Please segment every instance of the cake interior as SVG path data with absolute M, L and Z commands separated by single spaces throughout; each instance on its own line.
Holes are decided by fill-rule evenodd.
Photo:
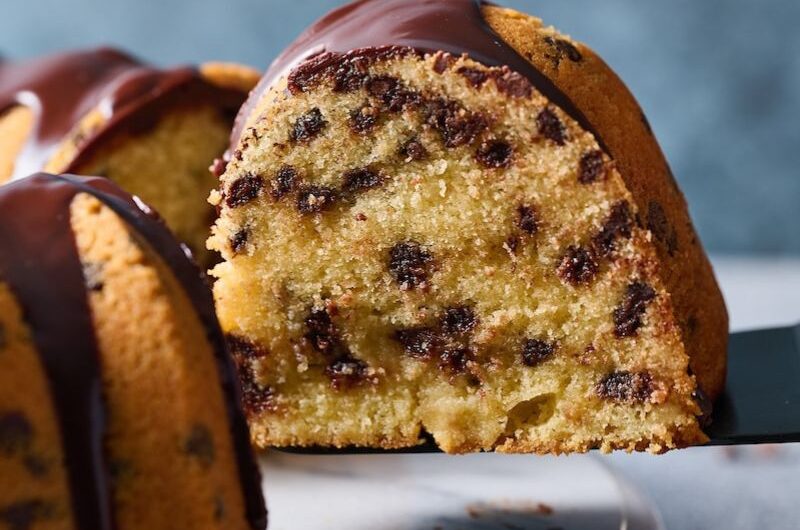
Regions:
M 223 109 L 215 101 L 193 100 L 163 109 L 156 120 L 133 127 L 121 127 L 93 149 L 90 156 L 82 157 L 77 164 L 71 162 L 80 152 L 83 140 L 106 119 L 97 111 L 84 118 L 61 144 L 45 170 L 58 173 L 68 169 L 70 173 L 95 176 L 105 176 L 154 207 L 165 220 L 178 239 L 189 246 L 202 266 L 210 266 L 218 259 L 205 248 L 215 211 L 207 203 L 208 193 L 219 184 L 208 166 L 226 150 L 233 118 L 230 111 Z M 34 112 L 25 106 L 15 106 L 0 115 L 0 133 L 4 133 L 4 142 L 0 150 L 0 183 L 13 175 L 15 163 L 35 125 Z
M 216 177 L 208 170 L 215 157 L 221 156 L 227 146 L 232 118 L 229 111 L 224 111 L 211 102 L 196 102 L 192 104 L 178 105 L 166 111 L 152 128 L 144 131 L 123 132 L 116 135 L 98 149 L 92 157 L 74 169 L 74 173 L 108 177 L 129 193 L 138 196 L 157 210 L 179 240 L 187 244 L 203 266 L 209 266 L 216 260 L 206 249 L 205 243 L 209 235 L 209 228 L 214 218 L 214 212 L 207 202 L 208 193 L 218 185 Z
M 637 208 L 612 162 L 591 135 L 515 73 L 443 54 L 400 54 L 341 57 L 294 74 L 261 100 L 212 199 L 222 210 L 209 244 L 226 259 L 213 270 L 219 315 L 240 368 L 252 435 L 258 445 L 408 447 L 427 432 L 444 451 L 569 452 L 594 448 L 660 451 L 702 440 L 692 394 L 695 388 L 668 295 L 660 282 L 650 234 L 639 225 Z

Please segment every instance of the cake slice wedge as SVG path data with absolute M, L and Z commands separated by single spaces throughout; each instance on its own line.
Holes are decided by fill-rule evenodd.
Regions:
M 224 151 L 235 114 L 259 78 L 258 72 L 242 65 L 223 63 L 206 63 L 197 67 L 156 68 L 112 47 L 58 53 L 19 62 L 0 62 L 0 183 L 20 179 L 35 171 L 105 176 L 157 208 L 177 237 L 191 249 L 202 266 L 209 266 L 218 259 L 204 249 L 214 212 L 204 200 L 218 182 L 208 168 Z
M 589 49 L 524 14 L 470 0 L 363 1 L 348 5 L 318 21 L 274 63 L 241 111 L 220 189 L 211 199 L 221 212 L 209 245 L 226 259 L 213 270 L 218 314 L 238 362 L 253 438 L 259 446 L 410 447 L 427 434 L 446 452 L 488 451 L 558 453 L 613 449 L 661 451 L 704 442 L 700 403 L 718 396 L 724 381 L 727 314 L 714 275 L 691 224 L 686 204 L 638 105 L 619 79 Z
M 202 274 L 155 213 L 107 179 L 39 173 L 0 187 L 0 502 L 0 529 L 62 529 L 127 530 L 132 529 L 265 530 L 267 518 L 259 470 L 251 447 L 234 369 L 214 314 L 213 299 Z

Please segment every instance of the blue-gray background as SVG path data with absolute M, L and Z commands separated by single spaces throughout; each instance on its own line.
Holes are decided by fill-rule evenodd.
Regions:
M 642 104 L 685 191 L 703 239 L 713 253 L 800 254 L 800 37 L 795 21 L 800 20 L 800 3 L 793 0 L 671 0 L 667 2 L 628 0 L 502 0 L 504 4 L 530 12 L 595 48 L 632 88 Z M 0 54 L 13 59 L 62 49 L 107 43 L 123 46 L 156 63 L 168 64 L 216 59 L 238 61 L 262 68 L 307 24 L 326 10 L 341 3 L 336 0 L 3 0 L 0 22 Z

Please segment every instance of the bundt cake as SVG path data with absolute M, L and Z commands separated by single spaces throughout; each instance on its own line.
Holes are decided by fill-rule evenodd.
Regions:
M 264 529 L 266 514 L 233 366 L 215 316 L 212 297 L 199 272 L 167 230 L 138 199 L 133 199 L 106 179 L 40 174 L 0 187 L 0 463 L 0 529 Z
M 657 452 L 704 442 L 701 405 L 718 396 L 725 380 L 727 312 L 711 268 L 689 218 L 687 206 L 643 114 L 626 87 L 591 50 L 529 16 L 475 0 L 362 0 L 337 9 L 313 25 L 274 62 L 238 116 L 227 166 L 211 202 L 222 210 L 209 243 L 226 259 L 213 270 L 218 315 L 239 366 L 252 435 L 259 446 L 359 446 L 401 449 L 431 438 L 445 452 L 495 451 L 553 453 L 624 449 Z
M 147 66 L 131 56 L 113 49 L 102 48 L 54 55 L 28 61 L 0 63 L 0 183 L 38 171 L 106 176 L 155 207 L 180 239 L 189 245 L 202 264 L 210 264 L 212 257 L 204 248 L 214 213 L 205 200 L 217 183 L 207 167 L 225 150 L 234 115 L 259 77 L 257 73 L 242 66 L 214 63 L 197 68 L 185 67 L 162 70 Z

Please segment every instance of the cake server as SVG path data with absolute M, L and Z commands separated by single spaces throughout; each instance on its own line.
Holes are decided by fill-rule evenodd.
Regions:
M 711 439 L 710 445 L 727 445 L 800 442 L 800 326 L 790 327 L 734 333 L 730 336 L 728 352 L 728 372 L 725 392 L 714 405 L 711 424 L 704 430 Z
M 798 326 L 733 333 L 729 339 L 727 380 L 724 394 L 714 403 L 709 425 L 703 429 L 710 439 L 708 445 L 734 445 L 800 442 L 800 324 Z M 397 450 L 385 450 L 369 448 L 281 448 L 286 452 L 308 454 L 426 453 L 440 452 L 432 439 L 416 447 Z

